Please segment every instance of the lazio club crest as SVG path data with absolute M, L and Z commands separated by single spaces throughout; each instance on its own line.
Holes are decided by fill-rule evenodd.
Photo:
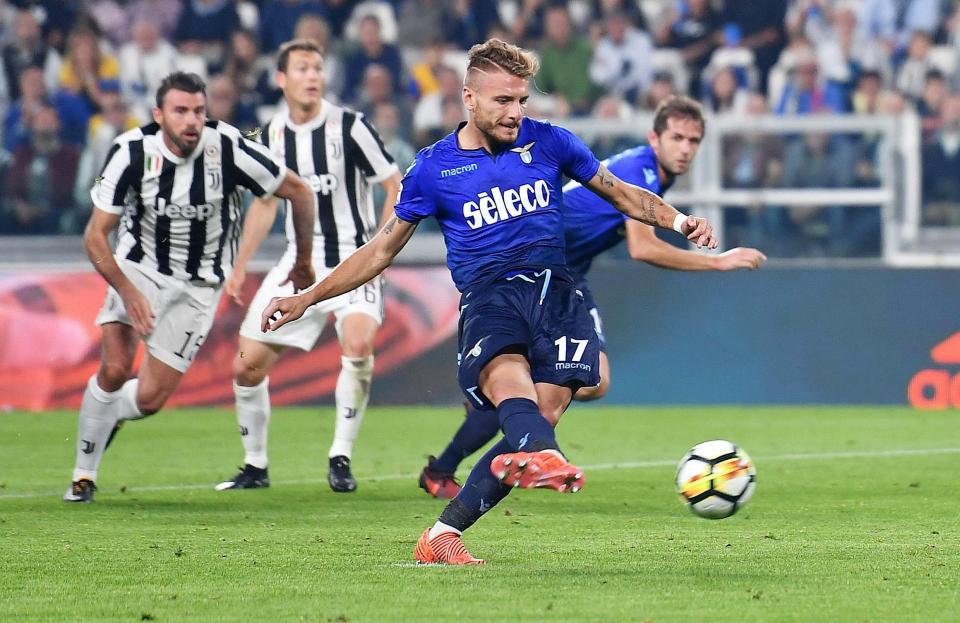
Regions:
M 532 155 L 531 151 L 536 141 L 533 141 L 521 147 L 516 147 L 509 150 L 512 152 L 518 153 L 522 162 L 525 164 L 530 164 L 532 161 Z

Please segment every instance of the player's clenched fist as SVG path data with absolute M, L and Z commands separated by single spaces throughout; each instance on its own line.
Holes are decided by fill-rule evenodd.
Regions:
M 301 317 L 309 305 L 301 295 L 297 295 L 286 297 L 273 297 L 262 313 L 261 318 L 261 331 L 266 332 L 277 329 L 288 322 L 298 319 Z
M 681 226 L 682 232 L 688 239 L 695 242 L 699 248 L 705 247 L 709 249 L 716 249 L 718 246 L 718 240 L 714 237 L 712 224 L 711 226 L 704 217 L 688 216 L 686 220 Z

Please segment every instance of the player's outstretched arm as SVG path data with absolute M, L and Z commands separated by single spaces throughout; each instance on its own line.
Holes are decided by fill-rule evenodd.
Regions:
M 627 247 L 631 258 L 664 268 L 688 271 L 727 271 L 741 269 L 757 269 L 767 258 L 763 253 L 753 248 L 735 248 L 718 255 L 707 254 L 681 249 L 658 238 L 652 226 L 631 220 L 625 223 Z
M 286 323 L 300 318 L 309 306 L 350 291 L 376 277 L 391 264 L 394 258 L 410 239 L 417 226 L 400 219 L 393 213 L 383 227 L 371 240 L 362 246 L 326 277 L 311 288 L 295 296 L 273 298 L 261 314 L 261 328 L 264 332 L 275 330 Z
M 94 207 L 84 233 L 84 245 L 87 255 L 97 272 L 117 291 L 124 303 L 125 309 L 137 333 L 142 336 L 148 336 L 153 330 L 154 315 L 148 301 L 120 269 L 110 248 L 108 237 L 119 221 L 120 215 Z
M 622 181 L 609 171 L 602 163 L 596 174 L 585 186 L 606 200 L 619 210 L 631 218 L 647 224 L 667 229 L 673 229 L 681 233 L 700 247 L 715 249 L 719 243 L 714 236 L 712 226 L 702 217 L 687 216 L 681 220 L 680 213 L 656 194 L 637 186 Z
M 274 196 L 262 198 L 258 197 L 252 202 L 245 215 L 241 239 L 230 277 L 225 281 L 224 288 L 225 294 L 238 305 L 243 303 L 240 296 L 245 279 L 246 267 L 267 235 L 276 217 L 278 201 Z
M 274 191 L 274 195 L 291 201 L 292 217 L 297 250 L 294 266 L 283 283 L 292 282 L 297 289 L 305 289 L 315 282 L 315 276 L 312 265 L 312 246 L 314 231 L 314 222 L 316 209 L 314 196 L 312 191 L 305 181 L 291 171 L 287 171 L 285 176 L 279 187 Z

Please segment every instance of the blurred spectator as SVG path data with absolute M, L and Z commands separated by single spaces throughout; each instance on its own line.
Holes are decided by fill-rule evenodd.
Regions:
M 899 68 L 896 77 L 896 89 L 915 102 L 921 97 L 927 72 L 931 67 L 929 56 L 932 40 L 929 34 L 918 31 L 911 36 L 907 49 L 906 56 Z
M 776 62 L 786 42 L 785 23 L 787 0 L 766 0 L 759 2 L 752 0 L 725 0 L 722 15 L 724 26 L 724 44 L 731 47 L 741 46 L 753 51 L 758 74 L 758 90 L 762 93 L 767 94 L 767 79 L 770 69 Z
M 544 17 L 546 39 L 540 48 L 541 67 L 535 81 L 538 88 L 555 97 L 561 97 L 574 115 L 582 115 L 588 113 L 597 95 L 596 89 L 589 77 L 589 69 L 593 53 L 590 43 L 583 37 L 574 32 L 569 13 L 565 6 L 554 6 L 547 9 Z
M 436 92 L 440 88 L 439 84 L 438 73 L 445 67 L 444 58 L 447 48 L 446 42 L 434 38 L 422 51 L 421 57 L 409 67 L 410 77 L 409 91 L 412 98 L 416 100 Z
M 443 32 L 446 0 L 406 0 L 401 6 L 398 17 L 398 40 L 403 42 L 404 46 L 423 48 L 432 42 L 438 33 Z
M 399 51 L 394 45 L 385 43 L 382 37 L 379 19 L 373 15 L 366 15 L 360 21 L 358 31 L 359 47 L 346 55 L 344 62 L 344 89 L 342 95 L 343 101 L 353 101 L 357 95 L 356 91 L 363 80 L 367 67 L 373 64 L 381 65 L 389 73 L 393 88 L 399 91 L 402 78 L 402 63 Z
M 213 77 L 208 81 L 206 90 L 207 94 L 207 117 L 212 120 L 223 121 L 243 131 L 248 131 L 254 129 L 259 125 L 255 111 L 252 107 L 241 104 L 236 86 L 230 78 L 221 74 Z
M 861 71 L 878 70 L 885 79 L 893 74 L 885 51 L 878 41 L 863 36 L 857 29 L 857 17 L 852 9 L 841 5 L 834 8 L 826 7 L 821 10 L 826 13 L 828 18 L 822 28 L 807 28 L 805 32 L 815 48 L 819 64 L 825 73 L 824 78 L 840 87 L 848 99 L 852 93 Z
M 649 59 L 652 48 L 652 42 L 648 34 L 631 26 L 625 14 L 618 11 L 609 14 L 605 21 L 606 34 L 597 42 L 589 71 L 590 77 L 593 82 L 607 91 L 622 96 L 629 101 L 636 101 L 637 97 L 647 89 L 651 80 L 651 70 Z
M 33 11 L 35 16 L 42 16 L 42 36 L 49 45 L 61 53 L 64 49 L 68 33 L 73 29 L 79 18 L 84 12 L 85 0 L 14 0 L 14 4 L 24 9 Z
M 636 133 L 626 133 L 622 135 L 603 134 L 590 143 L 590 148 L 599 158 L 604 159 L 632 147 L 636 146 L 640 142 Z M 608 95 L 599 98 L 595 104 L 591 113 L 592 118 L 607 120 L 615 120 L 627 123 L 632 117 L 634 111 L 630 105 L 617 96 Z
M 484 41 L 495 34 L 490 31 L 496 27 L 501 27 L 497 4 L 488 0 L 445 0 L 446 9 L 444 15 L 442 31 L 445 36 L 446 40 L 460 49 L 469 49 L 473 44 Z M 506 40 L 503 36 L 499 38 Z
M 402 94 L 397 94 L 393 82 L 393 77 L 385 66 L 378 64 L 370 64 L 366 68 L 361 85 L 361 89 L 351 107 L 365 114 L 368 118 L 372 118 L 377 105 L 384 104 L 394 104 L 400 112 L 401 126 L 401 134 L 408 137 L 410 133 L 409 121 L 412 116 L 410 105 Z
M 235 2 L 231 0 L 184 0 L 184 7 L 179 19 L 173 38 L 179 50 L 184 53 L 202 55 L 210 66 L 216 67 L 220 65 L 232 32 L 239 28 L 240 23 Z
M 638 102 L 638 108 L 643 111 L 651 112 L 655 110 L 659 103 L 668 96 L 678 94 L 672 73 L 666 72 L 657 72 L 653 74 L 653 78 L 647 91 L 642 94 Z
M 155 104 L 155 93 L 163 78 L 176 69 L 177 63 L 177 52 L 173 45 L 161 37 L 157 28 L 152 22 L 141 19 L 134 24 L 132 41 L 123 46 L 119 51 L 120 79 L 122 92 L 132 108 L 133 114 L 144 123 L 151 119 L 150 112 Z
M 325 98 L 334 99 L 343 89 L 343 72 L 339 57 L 334 51 L 330 39 L 330 28 L 324 18 L 317 15 L 306 14 L 299 19 L 294 31 L 293 39 L 307 39 L 316 42 L 324 52 L 324 84 Z M 274 103 L 278 101 L 282 94 L 278 88 L 273 91 L 272 99 Z M 275 69 L 275 63 L 269 58 L 270 76 Z
M 254 111 L 265 105 L 275 105 L 279 100 L 281 93 L 275 86 L 272 78 L 275 66 L 271 58 L 260 55 L 257 39 L 252 31 L 241 29 L 232 34 L 231 44 L 223 74 L 232 82 L 236 89 L 240 108 Z
M 6 79 L 7 98 L 12 102 L 20 97 L 20 73 L 27 67 L 38 67 L 42 68 L 47 86 L 51 88 L 57 84 L 61 60 L 59 54 L 44 41 L 40 26 L 32 12 L 26 10 L 22 10 L 17 13 L 12 40 L 2 49 L 3 68 Z
M 324 0 L 323 4 L 326 12 L 325 20 L 329 26 L 330 34 L 334 39 L 338 39 L 342 37 L 344 33 L 345 27 L 350 18 L 357 3 L 356 0 Z
M 783 178 L 783 141 L 781 135 L 748 128 L 742 133 L 726 135 L 721 145 L 722 155 L 722 187 L 751 189 L 781 187 Z M 737 207 L 727 207 L 724 211 L 724 222 L 727 245 L 731 247 L 758 244 L 773 248 L 779 248 L 783 241 L 770 238 L 767 232 L 769 220 L 778 225 L 783 216 L 784 208 L 756 204 Z M 751 117 L 769 114 L 766 98 L 758 93 L 750 93 L 747 98 L 745 113 Z
M 960 169 L 960 97 L 951 96 L 943 104 L 943 123 L 934 135 L 933 140 L 922 149 L 922 186 L 923 220 L 925 225 L 946 226 L 960 226 L 960 177 L 957 173 Z
M 797 58 L 790 72 L 790 79 L 781 94 L 776 100 L 775 114 L 806 114 L 831 112 L 838 113 L 843 112 L 846 106 L 842 90 L 829 83 L 823 88 L 819 79 L 819 68 L 816 58 L 812 55 L 802 55 Z
M 678 3 L 656 34 L 656 45 L 679 49 L 690 72 L 691 96 L 700 97 L 701 78 L 703 72 L 710 60 L 710 55 L 718 44 L 722 24 L 720 14 L 713 8 L 708 0 L 686 0 Z
M 394 104 L 388 103 L 381 103 L 374 108 L 373 124 L 378 131 L 385 147 L 386 151 L 392 155 L 401 171 L 405 171 L 414 160 L 416 153 L 412 145 L 403 138 L 400 133 L 402 126 L 399 108 Z
M 59 120 L 55 108 L 42 105 L 31 118 L 30 142 L 17 147 L 7 176 L 8 207 L 3 217 L 6 222 L 2 228 L 5 232 L 40 234 L 67 233 L 79 233 L 82 219 L 78 215 L 72 196 L 80 155 L 79 150 L 74 146 L 61 140 Z
M 949 94 L 948 88 L 943 74 L 936 70 L 931 70 L 927 72 L 921 97 L 916 103 L 916 108 L 921 121 L 921 126 L 924 142 L 928 142 L 932 137 L 933 133 L 940 128 L 943 122 L 942 114 L 944 104 Z
M 150 23 L 155 27 L 161 38 L 167 41 L 172 40 L 175 31 L 183 8 L 181 0 L 129 0 L 126 9 L 130 25 L 135 25 L 141 22 Z
M 61 66 L 59 84 L 61 88 L 84 99 L 92 111 L 99 111 L 101 94 L 100 82 L 104 80 L 117 81 L 119 77 L 119 64 L 114 56 L 101 52 L 98 35 L 92 30 L 84 28 L 72 31 L 68 38 L 65 58 Z
M 263 49 L 268 52 L 274 51 L 283 43 L 292 38 L 297 22 L 305 15 L 317 15 L 324 18 L 327 14 L 322 2 L 318 0 L 264 0 L 261 5 L 259 28 L 260 43 Z
M 543 35 L 544 29 L 543 23 L 544 19 L 544 12 L 547 6 L 547 0 L 520 0 L 516 3 L 519 9 L 507 25 L 514 39 L 524 46 L 532 47 L 539 38 Z
M 375 107 L 372 121 L 380 136 L 386 151 L 391 154 L 400 170 L 405 171 L 413 163 L 416 153 L 413 147 L 400 136 L 401 123 L 399 110 L 394 104 L 382 103 Z M 383 205 L 385 194 L 381 184 L 373 185 L 374 205 L 378 208 Z
M 116 48 L 128 41 L 131 35 L 129 17 L 127 12 L 117 0 L 88 0 L 85 13 L 94 24 L 97 32 L 101 33 L 106 41 L 112 48 Z
M 633 0 L 590 0 L 590 20 L 595 24 L 601 28 L 603 20 L 612 13 L 617 12 L 622 13 L 633 27 L 643 31 L 650 31 L 643 11 L 640 7 L 640 3 Z
M 20 74 L 19 89 L 21 97 L 10 105 L 4 120 L 3 144 L 5 149 L 11 153 L 21 146 L 29 145 L 33 118 L 39 110 L 45 107 L 53 107 L 57 113 L 60 136 L 64 141 L 81 147 L 85 140 L 87 125 L 92 112 L 82 98 L 65 91 L 59 91 L 51 95 L 47 91 L 43 77 L 43 71 L 37 67 L 25 67 Z
M 750 99 L 750 92 L 739 85 L 733 67 L 724 67 L 716 71 L 711 78 L 709 91 L 705 96 L 703 101 L 707 111 L 717 114 L 742 114 L 746 113 L 748 103 Z
M 416 145 L 420 147 L 430 144 L 441 138 L 451 131 L 450 127 L 443 122 L 444 107 L 449 103 L 454 103 L 462 108 L 462 82 L 456 71 L 450 67 L 440 65 L 436 71 L 438 90 L 422 97 L 416 106 L 413 115 L 413 139 Z
M 879 72 L 873 70 L 869 70 L 861 73 L 858 79 L 857 85 L 852 95 L 852 112 L 856 114 L 865 115 L 872 115 L 879 114 L 880 106 L 880 98 L 883 91 L 883 79 Z
M 861 33 L 867 38 L 879 40 L 886 49 L 888 56 L 893 56 L 897 62 L 901 59 L 912 34 L 916 32 L 923 32 L 932 37 L 936 33 L 941 16 L 942 0 L 863 0 L 859 7 L 858 22 Z
M 105 161 L 114 139 L 124 132 L 138 126 L 138 120 L 130 114 L 127 106 L 118 91 L 104 91 L 103 96 L 103 107 L 101 112 L 90 119 L 87 141 L 80 158 L 74 191 L 74 200 L 77 206 L 83 208 L 90 208 L 92 204 L 90 192 L 95 180 Z
M 770 212 L 765 220 L 768 235 L 771 239 L 784 241 L 783 249 L 790 255 L 800 255 L 805 254 L 826 255 L 825 245 L 832 232 L 837 237 L 843 233 L 840 228 L 844 207 L 835 207 L 810 206 L 793 206 L 789 208 L 766 208 Z M 830 152 L 830 135 L 818 132 L 808 132 L 798 139 L 789 142 L 785 151 L 783 188 L 835 188 L 845 186 L 836 174 L 837 164 L 836 154 Z M 815 249 L 810 247 L 814 242 L 821 248 Z

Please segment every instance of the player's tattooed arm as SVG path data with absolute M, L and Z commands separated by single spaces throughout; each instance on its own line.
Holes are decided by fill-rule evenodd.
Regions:
M 674 218 L 678 212 L 671 206 L 654 193 L 621 180 L 602 163 L 596 174 L 585 186 L 605 199 L 629 217 L 647 224 L 667 228 L 672 228 Z
M 394 230 L 396 225 L 399 220 L 395 214 L 388 219 L 383 228 L 383 234 L 387 235 L 391 234 Z
M 391 211 L 382 229 L 369 241 L 343 262 L 325 279 L 321 281 L 305 294 L 309 295 L 312 304 L 334 297 L 354 289 L 376 277 L 391 264 L 395 257 L 410 239 L 417 225 L 401 220 Z

